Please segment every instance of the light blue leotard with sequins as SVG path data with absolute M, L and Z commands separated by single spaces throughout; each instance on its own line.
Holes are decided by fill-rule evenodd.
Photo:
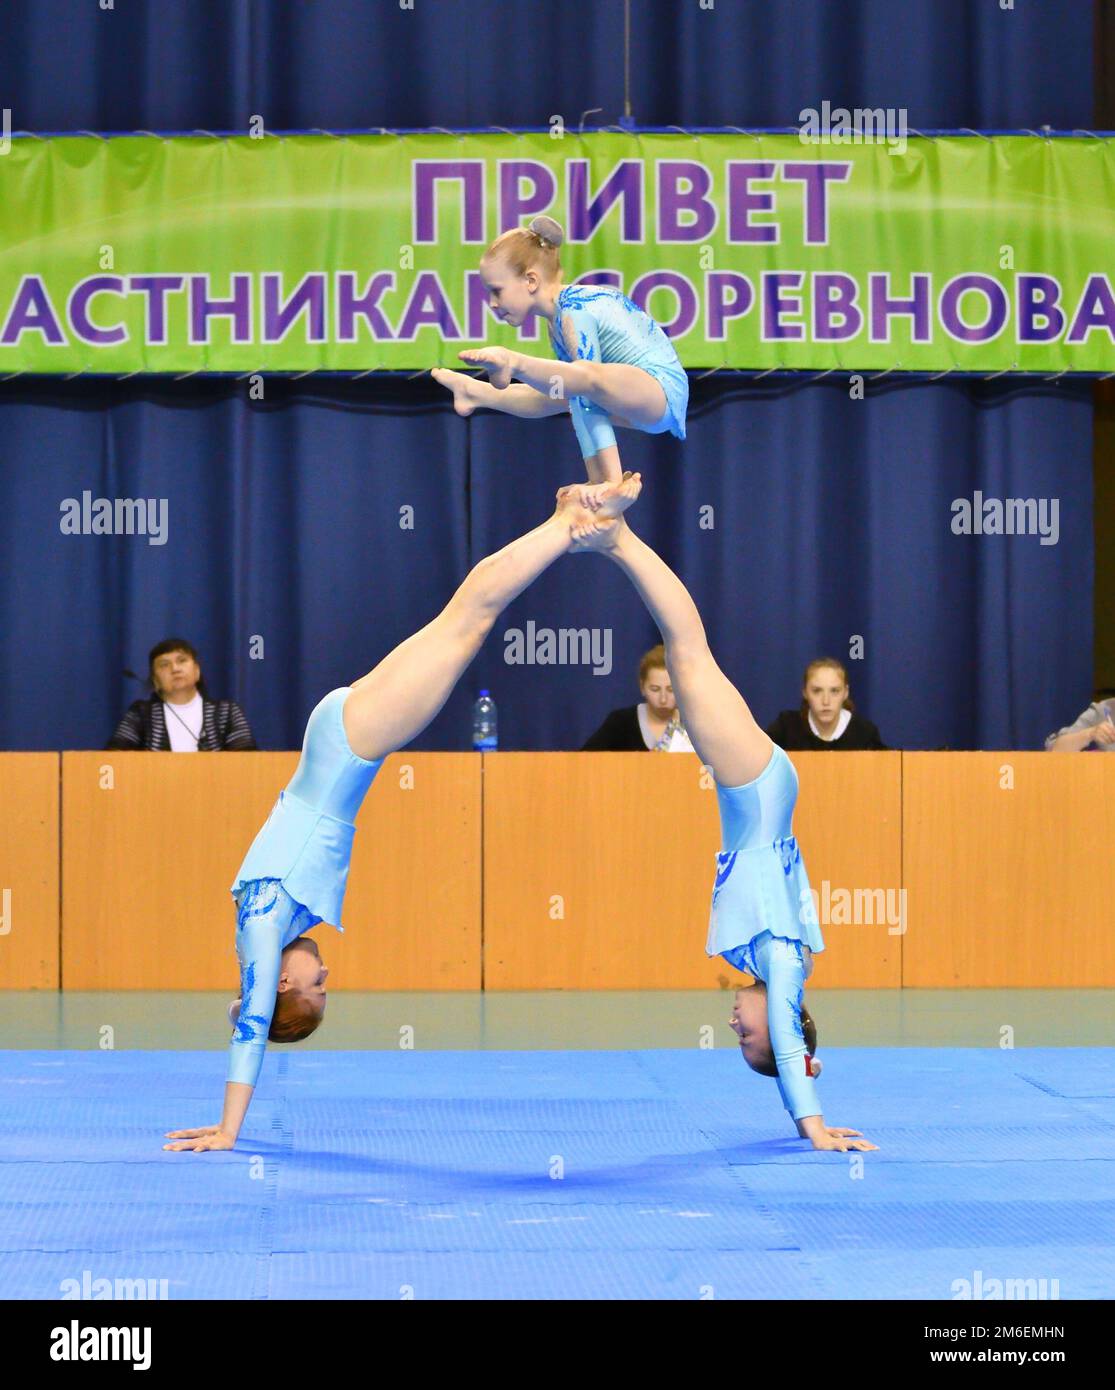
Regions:
M 766 984 L 770 1042 L 779 1074 L 778 1083 L 784 1105 L 795 1120 L 821 1113 L 814 1079 L 806 1072 L 806 1048 L 800 1018 L 806 971 L 805 948 L 816 954 L 825 948 L 800 850 L 792 831 L 792 816 L 798 793 L 798 775 L 784 750 L 773 745 L 770 761 L 757 779 L 737 787 L 716 786 L 722 826 L 722 849 L 718 856 L 706 950 Z
M 238 908 L 236 946 L 241 972 L 241 1008 L 230 1044 L 228 1080 L 256 1085 L 274 1010 L 283 949 L 319 922 L 330 923 L 342 932 L 341 914 L 355 829 L 354 820 L 383 760 L 367 761 L 353 753 L 343 727 L 342 708 L 351 688 L 341 687 L 324 696 L 309 716 L 299 765 L 249 849 L 231 887 Z
M 661 418 L 643 432 L 660 433 L 667 431 L 684 440 L 689 389 L 688 379 L 670 339 L 657 323 L 616 287 L 604 285 L 575 285 L 562 288 L 555 303 L 557 311 L 551 330 L 551 344 L 560 362 L 572 362 L 562 329 L 563 319 L 571 320 L 577 343 L 576 359 L 635 365 L 657 379 L 665 392 L 667 406 Z M 579 395 L 570 400 L 570 410 L 584 459 L 617 442 L 608 411 Z

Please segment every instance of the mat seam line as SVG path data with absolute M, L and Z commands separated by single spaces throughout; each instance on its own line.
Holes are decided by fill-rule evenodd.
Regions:
M 267 1160 L 264 1196 L 257 1222 L 255 1265 L 252 1294 L 252 1301 L 265 1301 L 269 1300 L 271 1259 L 273 1254 L 274 1234 L 280 1161 L 291 1150 L 293 1137 L 286 1115 L 287 1105 L 286 1081 L 289 1069 L 289 1057 L 281 1054 L 277 1059 L 278 1082 L 280 1091 L 278 1109 L 271 1122 L 272 1137 L 277 1139 L 277 1151 Z

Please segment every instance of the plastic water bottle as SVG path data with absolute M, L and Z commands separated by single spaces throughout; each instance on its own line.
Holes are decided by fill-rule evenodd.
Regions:
M 474 705 L 473 714 L 473 750 L 484 752 L 494 752 L 498 748 L 497 725 L 497 706 L 487 690 L 483 689 Z

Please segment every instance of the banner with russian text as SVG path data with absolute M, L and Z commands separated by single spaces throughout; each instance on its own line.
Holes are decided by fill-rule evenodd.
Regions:
M 546 133 L 15 138 L 0 155 L 0 373 L 222 372 L 409 369 L 455 364 L 458 350 L 490 341 L 549 357 L 548 338 L 534 315 L 515 331 L 493 318 L 477 265 L 498 233 L 546 212 L 562 223 L 564 279 L 613 283 L 668 330 L 686 368 L 1099 372 L 1115 370 L 1115 140 L 1103 138 L 917 137 L 872 142 L 793 135 L 573 132 Z

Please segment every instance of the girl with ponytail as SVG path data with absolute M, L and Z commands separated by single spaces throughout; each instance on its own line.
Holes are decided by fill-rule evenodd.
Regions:
M 609 285 L 563 285 L 559 253 L 564 231 L 554 219 L 540 215 L 526 227 L 508 230 L 493 242 L 480 261 L 480 271 L 493 315 L 511 327 L 520 327 L 532 313 L 547 320 L 556 362 L 495 345 L 459 352 L 461 360 L 487 372 L 488 384 L 460 372 L 436 368 L 431 375 L 453 393 L 455 411 L 465 417 L 480 405 L 522 417 L 538 418 L 570 411 L 590 482 L 619 481 L 623 474 L 613 427 L 617 426 L 684 437 L 689 381 L 663 328 L 618 289 Z

